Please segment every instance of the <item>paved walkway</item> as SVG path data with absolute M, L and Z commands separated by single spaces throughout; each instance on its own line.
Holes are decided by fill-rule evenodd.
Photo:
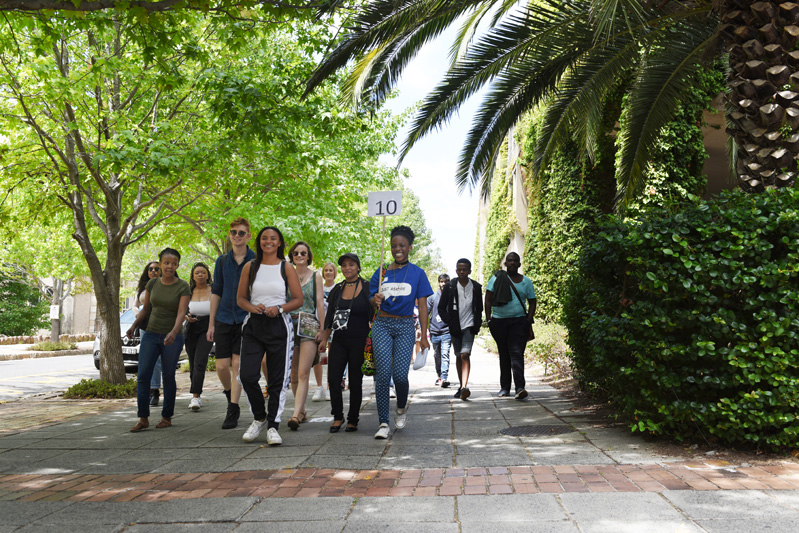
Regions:
M 496 397 L 498 372 L 496 358 L 481 351 L 475 354 L 470 401 L 454 400 L 453 389 L 436 388 L 432 361 L 422 371 L 411 371 L 411 401 L 407 427 L 384 442 L 373 439 L 378 418 L 368 379 L 359 432 L 330 434 L 329 402 L 307 402 L 311 420 L 294 433 L 282 424 L 283 446 L 267 447 L 264 434 L 255 444 L 240 440 L 251 418 L 245 409 L 238 429 L 221 431 L 225 402 L 215 378 L 211 376 L 203 408 L 196 413 L 187 410 L 189 394 L 180 394 L 172 428 L 131 434 L 126 430 L 136 421 L 134 402 L 98 403 L 32 399 L 0 405 L 0 531 L 50 531 L 55 525 L 62 531 L 162 531 L 202 527 L 204 531 L 260 531 L 273 525 L 284 531 L 496 531 L 499 526 L 503 531 L 795 531 L 799 515 L 799 466 L 794 460 L 763 467 L 659 456 L 648 443 L 578 410 L 551 388 L 532 378 L 527 401 Z M 499 431 L 527 426 L 548 430 L 544 436 L 506 436 Z M 185 374 L 178 390 L 187 391 Z M 292 404 L 287 405 L 283 420 L 289 418 Z

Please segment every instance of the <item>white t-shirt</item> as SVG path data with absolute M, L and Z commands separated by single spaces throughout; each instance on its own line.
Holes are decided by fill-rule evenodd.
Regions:
M 281 264 L 274 265 L 269 265 L 261 264 L 257 272 L 254 280 L 250 297 L 250 302 L 254 305 L 262 304 L 267 307 L 276 306 L 281 306 L 287 302 L 286 295 L 286 284 L 280 272 Z

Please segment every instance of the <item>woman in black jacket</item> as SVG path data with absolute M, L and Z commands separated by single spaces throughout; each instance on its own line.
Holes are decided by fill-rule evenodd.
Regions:
M 362 366 L 364 359 L 364 350 L 373 311 L 369 301 L 369 281 L 362 279 L 359 275 L 361 270 L 360 261 L 355 253 L 346 253 L 339 258 L 338 262 L 345 280 L 334 287 L 328 296 L 328 311 L 325 317 L 325 329 L 323 339 L 319 346 L 320 354 L 326 350 L 327 340 L 335 329 L 328 359 L 328 379 L 332 413 L 334 420 L 330 433 L 338 432 L 344 423 L 342 390 L 340 386 L 345 368 L 348 366 L 349 377 L 350 403 L 345 431 L 350 432 L 357 430 L 362 399 Z

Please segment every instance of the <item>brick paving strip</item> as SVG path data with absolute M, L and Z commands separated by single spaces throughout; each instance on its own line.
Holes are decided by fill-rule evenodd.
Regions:
M 431 496 L 589 492 L 657 492 L 669 490 L 799 490 L 799 465 L 737 467 L 723 461 L 708 461 L 639 465 L 482 467 L 465 469 L 377 470 L 290 469 L 215 473 L 99 475 L 0 475 L 0 501 L 144 501 L 252 496 L 264 498 L 296 497 Z

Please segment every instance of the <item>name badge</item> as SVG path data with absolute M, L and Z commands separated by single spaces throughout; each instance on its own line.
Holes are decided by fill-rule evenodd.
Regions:
M 411 295 L 411 291 L 412 289 L 410 284 L 406 283 L 390 282 L 392 283 L 383 283 L 382 288 L 382 293 L 387 297 L 394 297 L 407 296 Z

